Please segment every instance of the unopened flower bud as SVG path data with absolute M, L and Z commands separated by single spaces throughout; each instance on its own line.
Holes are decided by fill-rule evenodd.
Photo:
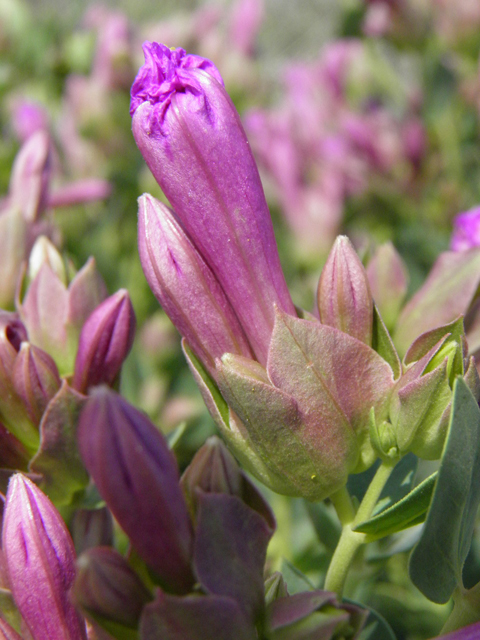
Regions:
M 404 263 L 392 244 L 389 242 L 379 246 L 368 263 L 366 270 L 371 292 L 374 300 L 386 325 L 390 329 L 394 327 L 406 294 L 408 285 L 408 274 Z
M 13 378 L 14 365 L 23 342 L 29 339 L 25 327 L 16 314 L 0 311 L 0 417 L 4 424 L 13 435 L 17 438 L 32 452 L 37 449 L 39 441 L 38 430 L 29 417 L 23 401 L 15 389 Z
M 68 592 L 75 578 L 75 554 L 71 538 L 61 517 L 50 501 L 32 482 L 18 473 L 11 479 L 7 493 L 3 525 L 2 544 L 7 564 L 9 580 L 13 596 L 20 612 L 34 640 L 86 640 L 85 624 L 69 600 Z
M 85 392 L 89 387 L 104 383 L 111 385 L 119 374 L 121 367 L 131 348 L 133 342 L 135 330 L 135 316 L 128 292 L 124 288 L 102 302 L 92 313 L 84 324 L 80 336 L 73 381 L 73 387 L 81 392 Z
M 317 296 L 319 313 L 322 324 L 329 325 L 346 333 L 370 346 L 372 339 L 373 315 L 373 301 L 365 269 L 347 237 L 339 235 L 332 249 L 322 272 L 319 283 Z
M 457 215 L 454 220 L 453 231 L 451 241 L 451 249 L 456 252 L 469 250 L 475 247 L 480 247 L 480 205 L 466 212 Z
M 100 387 L 92 391 L 81 414 L 78 429 L 79 449 L 84 462 L 96 485 L 101 496 L 141 557 L 150 565 L 166 588 L 182 592 L 188 591 L 194 583 L 190 565 L 192 550 L 192 528 L 180 486 L 177 463 L 164 438 L 148 418 L 107 387 Z
M 43 211 L 47 203 L 50 172 L 50 143 L 49 136 L 46 131 L 40 130 L 35 133 L 25 142 L 16 158 L 12 171 L 9 192 L 11 199 L 20 209 L 24 218 L 29 222 L 35 221 Z
M 132 88 L 131 112 L 134 138 L 148 165 L 192 241 L 219 281 L 237 315 L 258 360 L 265 364 L 274 320 L 274 305 L 295 316 L 295 310 L 282 272 L 270 217 L 256 165 L 237 113 L 225 89 L 219 72 L 211 62 L 198 56 L 186 54 L 183 49 L 171 50 L 160 44 L 144 43 L 146 63 L 140 70 Z
M 218 281 L 199 253 L 170 209 L 146 193 L 139 200 L 139 224 L 138 239 L 140 258 L 146 278 L 154 294 L 181 334 L 212 374 L 215 370 L 215 359 L 228 352 L 252 357 L 252 353 L 247 340 L 235 313 Z
M 0 269 L 2 276 L 0 280 L 0 308 L 12 308 L 22 263 L 25 260 L 28 248 L 29 239 L 28 234 L 28 224 L 15 204 L 8 200 L 0 203 Z
M 72 591 L 72 598 L 75 605 L 83 610 L 85 614 L 89 615 L 95 620 L 98 616 L 101 621 L 111 621 L 129 628 L 136 628 L 143 608 L 153 597 L 141 580 L 122 555 L 112 548 L 104 547 L 96 547 L 84 552 L 77 560 L 77 574 Z
M 67 284 L 67 279 L 65 265 L 62 257 L 56 248 L 48 238 L 44 236 L 40 236 L 36 241 L 30 253 L 28 267 L 28 276 L 30 281 L 34 279 L 39 271 L 43 264 L 48 264 L 51 269 L 66 286 Z
M 49 402 L 60 388 L 61 382 L 57 367 L 54 361 L 45 351 L 26 342 L 22 342 L 21 347 L 16 358 L 13 370 L 13 381 L 15 390 L 22 400 L 29 416 L 33 423 L 38 426 L 45 410 Z
M 99 546 L 113 546 L 113 520 L 109 510 L 105 507 L 97 509 L 77 509 L 70 523 L 70 529 L 75 548 L 78 555 L 88 549 Z

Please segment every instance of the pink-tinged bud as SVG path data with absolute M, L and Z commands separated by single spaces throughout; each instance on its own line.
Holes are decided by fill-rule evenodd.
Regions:
M 334 245 L 323 269 L 319 282 L 317 296 L 320 319 L 322 323 L 340 330 L 371 346 L 373 321 L 373 299 L 371 294 L 366 272 L 352 245 L 346 236 L 339 236 Z
M 23 341 L 21 347 L 16 358 L 13 371 L 13 381 L 15 390 L 22 400 L 30 418 L 35 425 L 39 425 L 43 414 L 49 402 L 60 388 L 61 382 L 57 367 L 53 359 L 41 349 Z
M 190 238 L 219 281 L 237 315 L 258 360 L 265 364 L 274 320 L 274 305 L 294 316 L 295 312 L 282 272 L 270 217 L 256 165 L 238 115 L 225 89 L 218 71 L 210 61 L 194 55 L 187 55 L 183 49 L 171 50 L 160 44 L 144 43 L 146 63 L 139 72 L 132 88 L 131 113 L 133 117 L 133 132 L 136 142 L 153 174 L 162 188 Z
M 69 375 L 73 373 L 80 331 L 87 318 L 106 296 L 106 288 L 96 269 L 95 262 L 92 257 L 67 286 L 63 278 L 64 271 L 59 270 L 57 262 L 52 262 L 52 254 L 46 253 L 42 264 L 35 263 L 34 275 L 19 309 L 20 316 L 28 330 L 30 342 L 46 351 L 54 358 L 61 375 Z
M 35 221 L 44 210 L 47 202 L 50 173 L 50 142 L 48 133 L 41 130 L 32 135 L 22 147 L 14 163 L 10 184 L 9 193 L 12 200 L 21 209 L 24 219 L 30 222 Z
M 49 197 L 48 203 L 49 207 L 66 207 L 105 199 L 110 196 L 112 189 L 111 183 L 105 180 L 92 178 L 73 182 L 56 189 Z
M 237 0 L 232 10 L 232 14 L 230 20 L 230 39 L 235 49 L 245 56 L 251 56 L 254 52 L 257 37 L 264 15 L 264 5 L 263 0 Z
M 124 399 L 106 387 L 101 387 L 92 391 L 81 415 L 78 429 L 79 447 L 82 458 L 98 489 L 101 496 L 141 557 L 150 565 L 166 588 L 179 592 L 186 592 L 193 586 L 193 578 L 190 565 L 193 539 L 190 520 L 180 486 L 177 463 L 161 433 L 146 416 L 127 403 Z
M 67 286 L 67 276 L 64 262 L 58 250 L 48 238 L 42 235 L 35 242 L 30 253 L 28 264 L 28 277 L 30 281 L 34 279 L 41 268 L 43 264 L 47 264 L 63 283 Z
M 368 264 L 366 270 L 371 292 L 374 300 L 386 325 L 390 330 L 394 327 L 406 294 L 408 286 L 408 273 L 405 265 L 392 243 L 388 242 L 378 247 Z
M 22 343 L 28 339 L 25 327 L 16 314 L 0 311 L 0 418 L 9 431 L 25 445 L 32 453 L 37 449 L 39 442 L 39 435 L 38 430 L 32 422 L 25 407 L 22 399 L 15 390 L 13 375 L 14 366 Z
M 70 529 L 77 555 L 91 548 L 101 546 L 113 546 L 113 519 L 108 509 L 104 507 L 97 509 L 78 509 L 75 513 L 70 524 Z
M 13 308 L 13 305 L 17 284 L 21 270 L 22 263 L 25 259 L 28 249 L 29 238 L 28 225 L 16 204 L 9 199 L 0 202 L 0 271 L 2 275 L 0 282 L 0 308 Z
M 127 291 L 122 289 L 102 302 L 92 313 L 84 324 L 80 336 L 73 381 L 73 387 L 83 393 L 90 387 L 104 383 L 112 385 L 120 372 L 121 367 L 130 350 L 133 343 L 136 323 L 134 311 Z
M 68 594 L 75 577 L 75 554 L 72 541 L 63 520 L 50 501 L 29 479 L 17 473 L 11 480 L 7 492 L 3 526 L 2 544 L 6 559 L 12 593 L 19 610 L 34 640 L 86 640 L 85 624 L 71 603 Z
M 77 575 L 72 591 L 73 602 L 94 620 L 98 617 L 99 623 L 111 621 L 129 628 L 136 629 L 144 606 L 154 598 L 124 557 L 115 550 L 107 547 L 98 547 L 87 551 L 80 556 L 77 562 Z
M 453 231 L 451 241 L 451 247 L 452 251 L 465 251 L 476 247 L 480 247 L 480 206 L 472 209 L 464 213 L 457 215 L 454 220 Z
M 16 135 L 23 142 L 38 131 L 44 130 L 48 130 L 49 125 L 47 111 L 38 103 L 19 98 L 14 100 L 12 107 L 12 125 Z
M 215 370 L 215 360 L 227 352 L 252 357 L 252 352 L 237 317 L 216 278 L 190 240 L 171 210 L 148 194 L 144 194 L 139 200 L 138 244 L 141 263 L 147 280 L 154 294 L 181 334 L 213 375 Z

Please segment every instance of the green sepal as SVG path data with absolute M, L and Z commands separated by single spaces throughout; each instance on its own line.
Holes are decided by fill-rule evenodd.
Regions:
M 471 542 L 476 514 L 480 500 L 480 409 L 465 381 L 460 377 L 455 380 L 452 409 L 448 434 L 434 492 L 421 538 L 411 554 L 409 565 L 410 577 L 417 588 L 428 598 L 434 602 L 442 604 L 448 601 L 457 586 L 462 586 L 462 570 Z
M 401 362 L 396 350 L 392 339 L 388 331 L 376 305 L 374 305 L 372 335 L 372 348 L 391 366 L 395 381 L 400 377 L 402 370 Z
M 420 523 L 424 521 L 431 499 L 435 485 L 437 473 L 435 472 L 399 501 L 393 505 L 367 521 L 361 523 L 355 527 L 354 531 L 368 534 L 370 541 L 376 540 L 400 531 Z

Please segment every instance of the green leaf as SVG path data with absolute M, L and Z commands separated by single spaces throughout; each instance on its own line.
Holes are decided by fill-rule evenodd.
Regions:
M 72 389 L 64 382 L 61 388 L 48 405 L 40 424 L 41 442 L 39 451 L 30 463 L 30 471 L 44 475 L 40 488 L 47 494 L 57 507 L 70 505 L 78 493 L 86 487 L 89 481 L 89 477 L 78 452 L 76 436 L 78 417 L 85 398 Z
M 308 514 L 320 542 L 329 550 L 333 552 L 337 546 L 341 531 L 338 519 L 330 510 L 325 503 L 321 502 L 314 503 L 305 500 L 304 503 Z
M 377 612 L 372 609 L 368 609 L 369 614 L 362 631 L 356 640 L 396 640 L 396 636 L 387 621 Z M 361 606 L 363 606 L 352 601 L 348 601 Z
M 410 492 L 413 486 L 418 464 L 418 458 L 413 454 L 409 453 L 402 458 L 396 465 L 382 491 L 378 502 L 374 510 L 373 516 L 388 508 L 402 499 Z
M 480 410 L 474 397 L 463 379 L 457 378 L 454 386 L 452 410 L 448 434 L 435 488 L 429 511 L 421 538 L 411 554 L 409 566 L 410 576 L 416 587 L 427 597 L 434 602 L 442 604 L 448 601 L 457 585 L 462 585 L 462 568 L 470 547 L 476 513 L 480 500 Z
M 298 569 L 287 560 L 283 558 L 281 568 L 281 573 L 284 579 L 287 584 L 288 592 L 291 595 L 307 591 L 313 591 L 315 588 L 308 578 Z
M 386 536 L 422 522 L 428 509 L 435 484 L 437 474 L 434 473 L 415 488 L 402 499 L 369 520 L 361 523 L 353 531 L 365 533 L 376 539 Z

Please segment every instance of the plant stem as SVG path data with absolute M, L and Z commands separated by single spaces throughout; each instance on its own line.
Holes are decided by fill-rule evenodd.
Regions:
M 451 632 L 478 621 L 480 616 L 480 582 L 468 591 L 460 587 L 456 588 L 453 594 L 453 598 L 454 606 L 441 631 L 441 635 Z
M 356 526 L 370 517 L 383 489 L 393 469 L 395 462 L 383 462 L 379 467 L 355 515 L 347 490 L 344 487 L 344 493 L 338 492 L 332 496 L 332 501 L 336 509 L 343 528 L 342 533 L 330 564 L 325 581 L 325 590 L 336 592 L 341 598 L 349 568 L 358 549 L 365 541 L 366 534 L 353 531 Z M 348 502 L 344 494 L 348 495 Z

